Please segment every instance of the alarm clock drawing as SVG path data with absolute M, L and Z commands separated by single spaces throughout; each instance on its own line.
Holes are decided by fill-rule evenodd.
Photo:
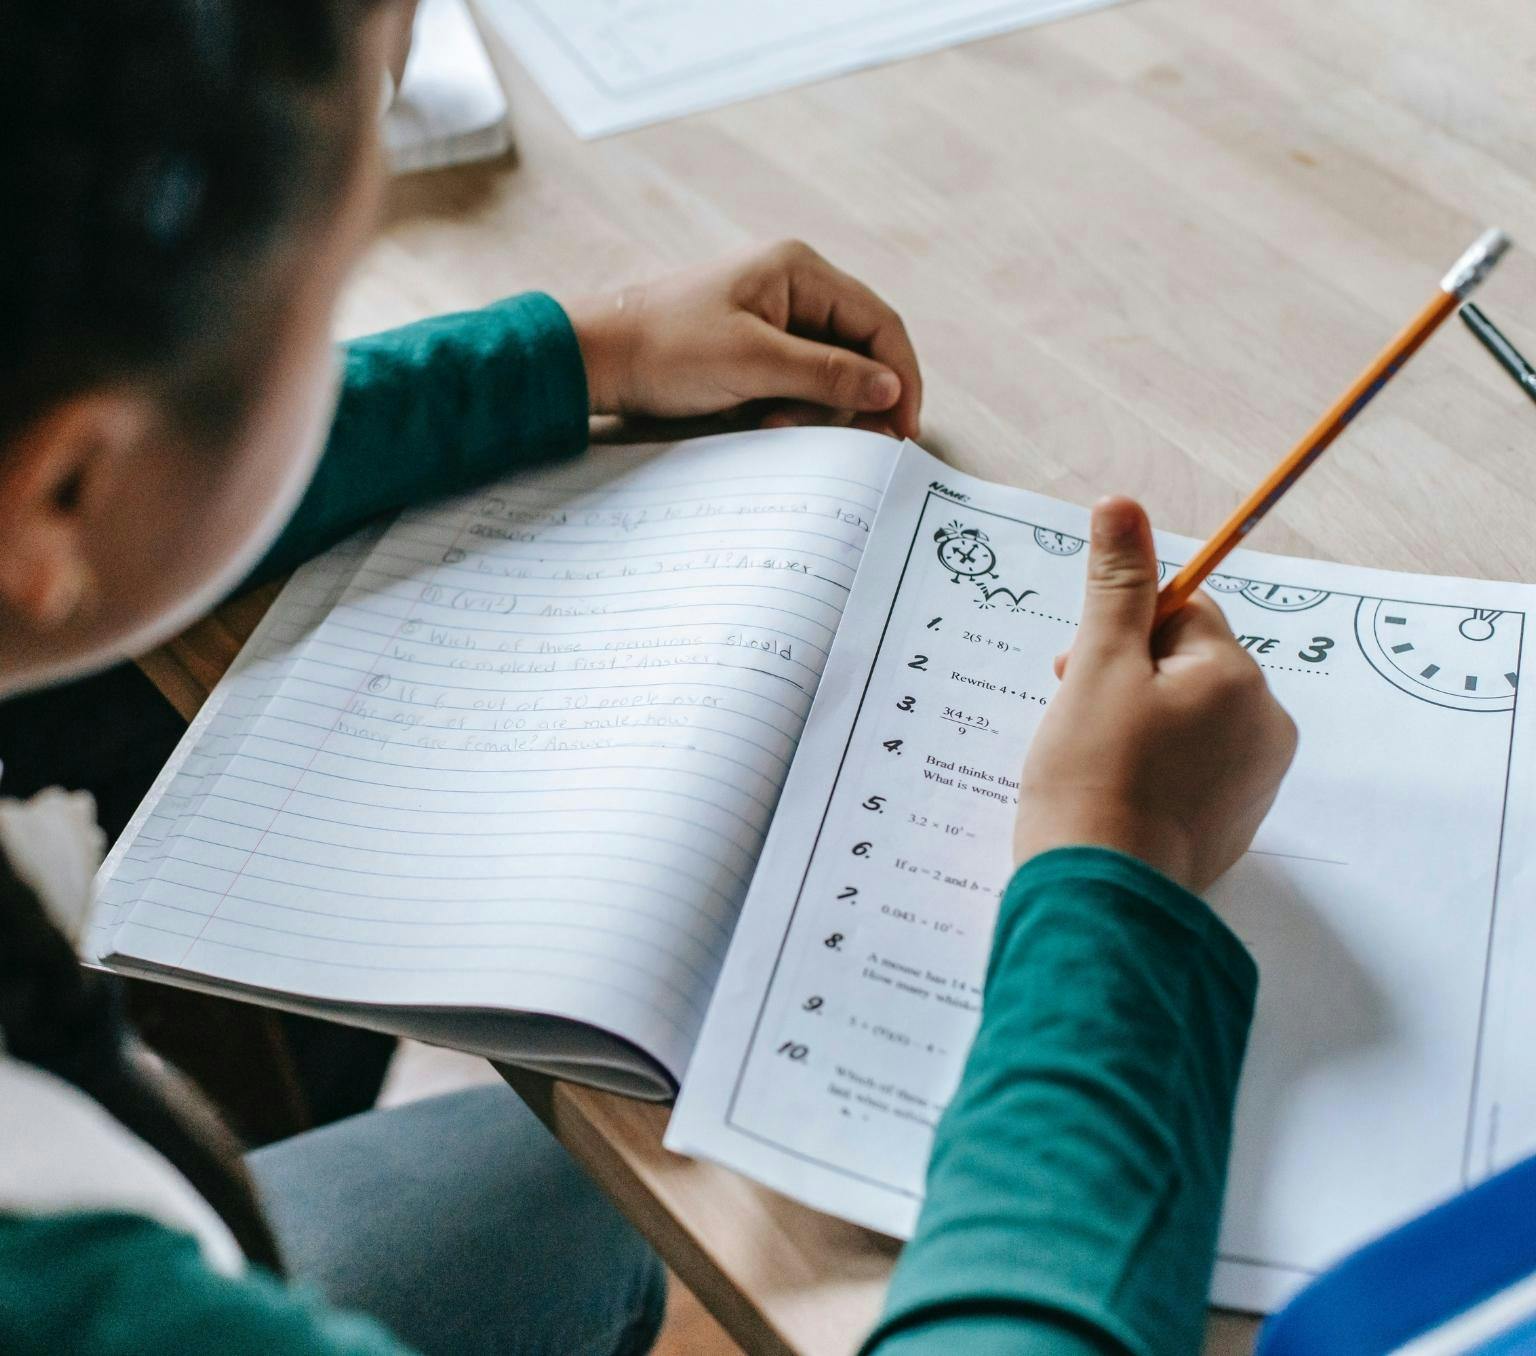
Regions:
M 939 562 L 952 574 L 952 582 L 958 583 L 963 578 L 976 579 L 984 577 L 996 577 L 996 555 L 988 543 L 987 535 L 976 528 L 964 528 L 956 521 L 934 533 Z
M 1434 604 L 1362 599 L 1356 610 L 1356 635 L 1363 654 L 1375 669 L 1399 690 L 1427 702 L 1456 710 L 1505 712 L 1513 710 L 1517 689 L 1523 614 Z
M 1070 556 L 1080 551 L 1085 544 L 1084 539 L 1042 527 L 1034 528 L 1034 538 L 1037 546 L 1048 553 L 1059 556 Z

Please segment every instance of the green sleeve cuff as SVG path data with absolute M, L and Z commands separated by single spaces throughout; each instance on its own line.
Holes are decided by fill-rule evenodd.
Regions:
M 1103 847 L 1079 846 L 1056 849 L 1039 855 L 1018 867 L 1005 890 L 999 912 L 998 940 L 1018 926 L 1041 895 L 1060 888 L 1092 882 L 1120 888 L 1159 911 L 1170 928 L 1170 943 L 1182 935 L 1190 946 L 1197 946 L 1221 969 L 1235 987 L 1235 996 L 1250 1008 L 1258 985 L 1258 970 L 1246 947 L 1205 901 L 1140 859 Z M 1004 949 L 995 942 L 991 966 L 995 966 Z
M 563 308 L 548 295 L 529 292 L 471 312 L 439 316 L 354 341 L 343 349 L 343 381 L 331 433 L 312 481 L 287 528 L 242 587 L 285 574 L 379 516 L 422 501 L 460 493 L 522 467 L 576 454 L 587 447 L 589 408 L 585 369 L 577 339 Z
M 1017 871 L 1002 899 L 980 1026 L 959 1087 L 937 1127 L 920 1223 L 893 1276 L 884 1317 L 864 1351 L 905 1356 L 965 1350 L 973 1329 L 996 1346 L 1011 1323 L 1021 1352 L 1076 1353 L 1088 1349 L 1145 1353 L 1185 1353 L 1199 1349 L 1223 1191 L 1233 1102 L 1256 989 L 1256 970 L 1242 945 L 1200 900 L 1144 864 L 1100 848 L 1071 848 L 1042 855 Z
M 998 1356 L 1105 1356 L 1106 1351 L 1119 1352 L 1119 1345 L 1105 1343 L 1104 1335 L 1084 1325 L 1074 1325 L 1062 1314 L 1051 1311 L 968 1312 L 958 1319 L 955 1315 L 935 1314 L 933 1324 L 899 1329 L 882 1338 L 878 1347 L 879 1356 Z

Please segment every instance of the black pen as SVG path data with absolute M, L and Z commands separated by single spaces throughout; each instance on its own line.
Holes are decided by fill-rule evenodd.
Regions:
M 1460 314 L 1465 324 L 1532 400 L 1536 400 L 1536 370 L 1513 345 L 1476 306 L 1469 303 L 1462 307 Z

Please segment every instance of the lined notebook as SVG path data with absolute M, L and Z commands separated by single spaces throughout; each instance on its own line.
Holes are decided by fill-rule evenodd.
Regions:
M 963 476 L 909 445 L 849 430 L 782 430 L 593 455 L 401 517 L 300 570 L 218 688 L 105 867 L 91 944 L 113 967 L 371 1025 L 656 1099 L 681 1091 L 667 1138 L 822 1209 L 899 1236 L 914 1227 L 929 1149 L 977 1026 L 997 897 L 1008 879 L 1019 770 L 1081 613 L 1088 515 L 1078 506 Z M 1535 1026 L 1536 706 L 1521 707 L 1531 586 L 1411 575 L 1240 552 L 1210 582 L 1214 597 L 1302 731 L 1299 759 L 1250 851 L 1211 891 L 1211 902 L 1258 959 L 1264 978 L 1241 1089 L 1214 1298 L 1267 1309 L 1359 1242 L 1536 1148 L 1536 1094 L 1524 1034 Z M 1164 569 L 1175 569 L 1198 544 L 1159 536 Z
M 349 542 L 296 574 L 204 709 L 108 864 L 93 946 L 126 964 L 281 995 L 283 1002 L 478 1051 L 657 1097 L 671 1094 L 685 1067 L 896 451 L 888 440 L 829 430 L 768 452 L 761 436 L 698 443 L 661 455 L 610 452 L 401 519 Z

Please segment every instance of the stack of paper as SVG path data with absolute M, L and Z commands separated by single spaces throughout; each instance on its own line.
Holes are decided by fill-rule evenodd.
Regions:
M 492 158 L 505 152 L 510 145 L 507 99 L 464 0 L 422 0 L 416 19 L 412 50 L 399 93 L 386 114 L 383 136 L 391 167 L 397 174 Z

